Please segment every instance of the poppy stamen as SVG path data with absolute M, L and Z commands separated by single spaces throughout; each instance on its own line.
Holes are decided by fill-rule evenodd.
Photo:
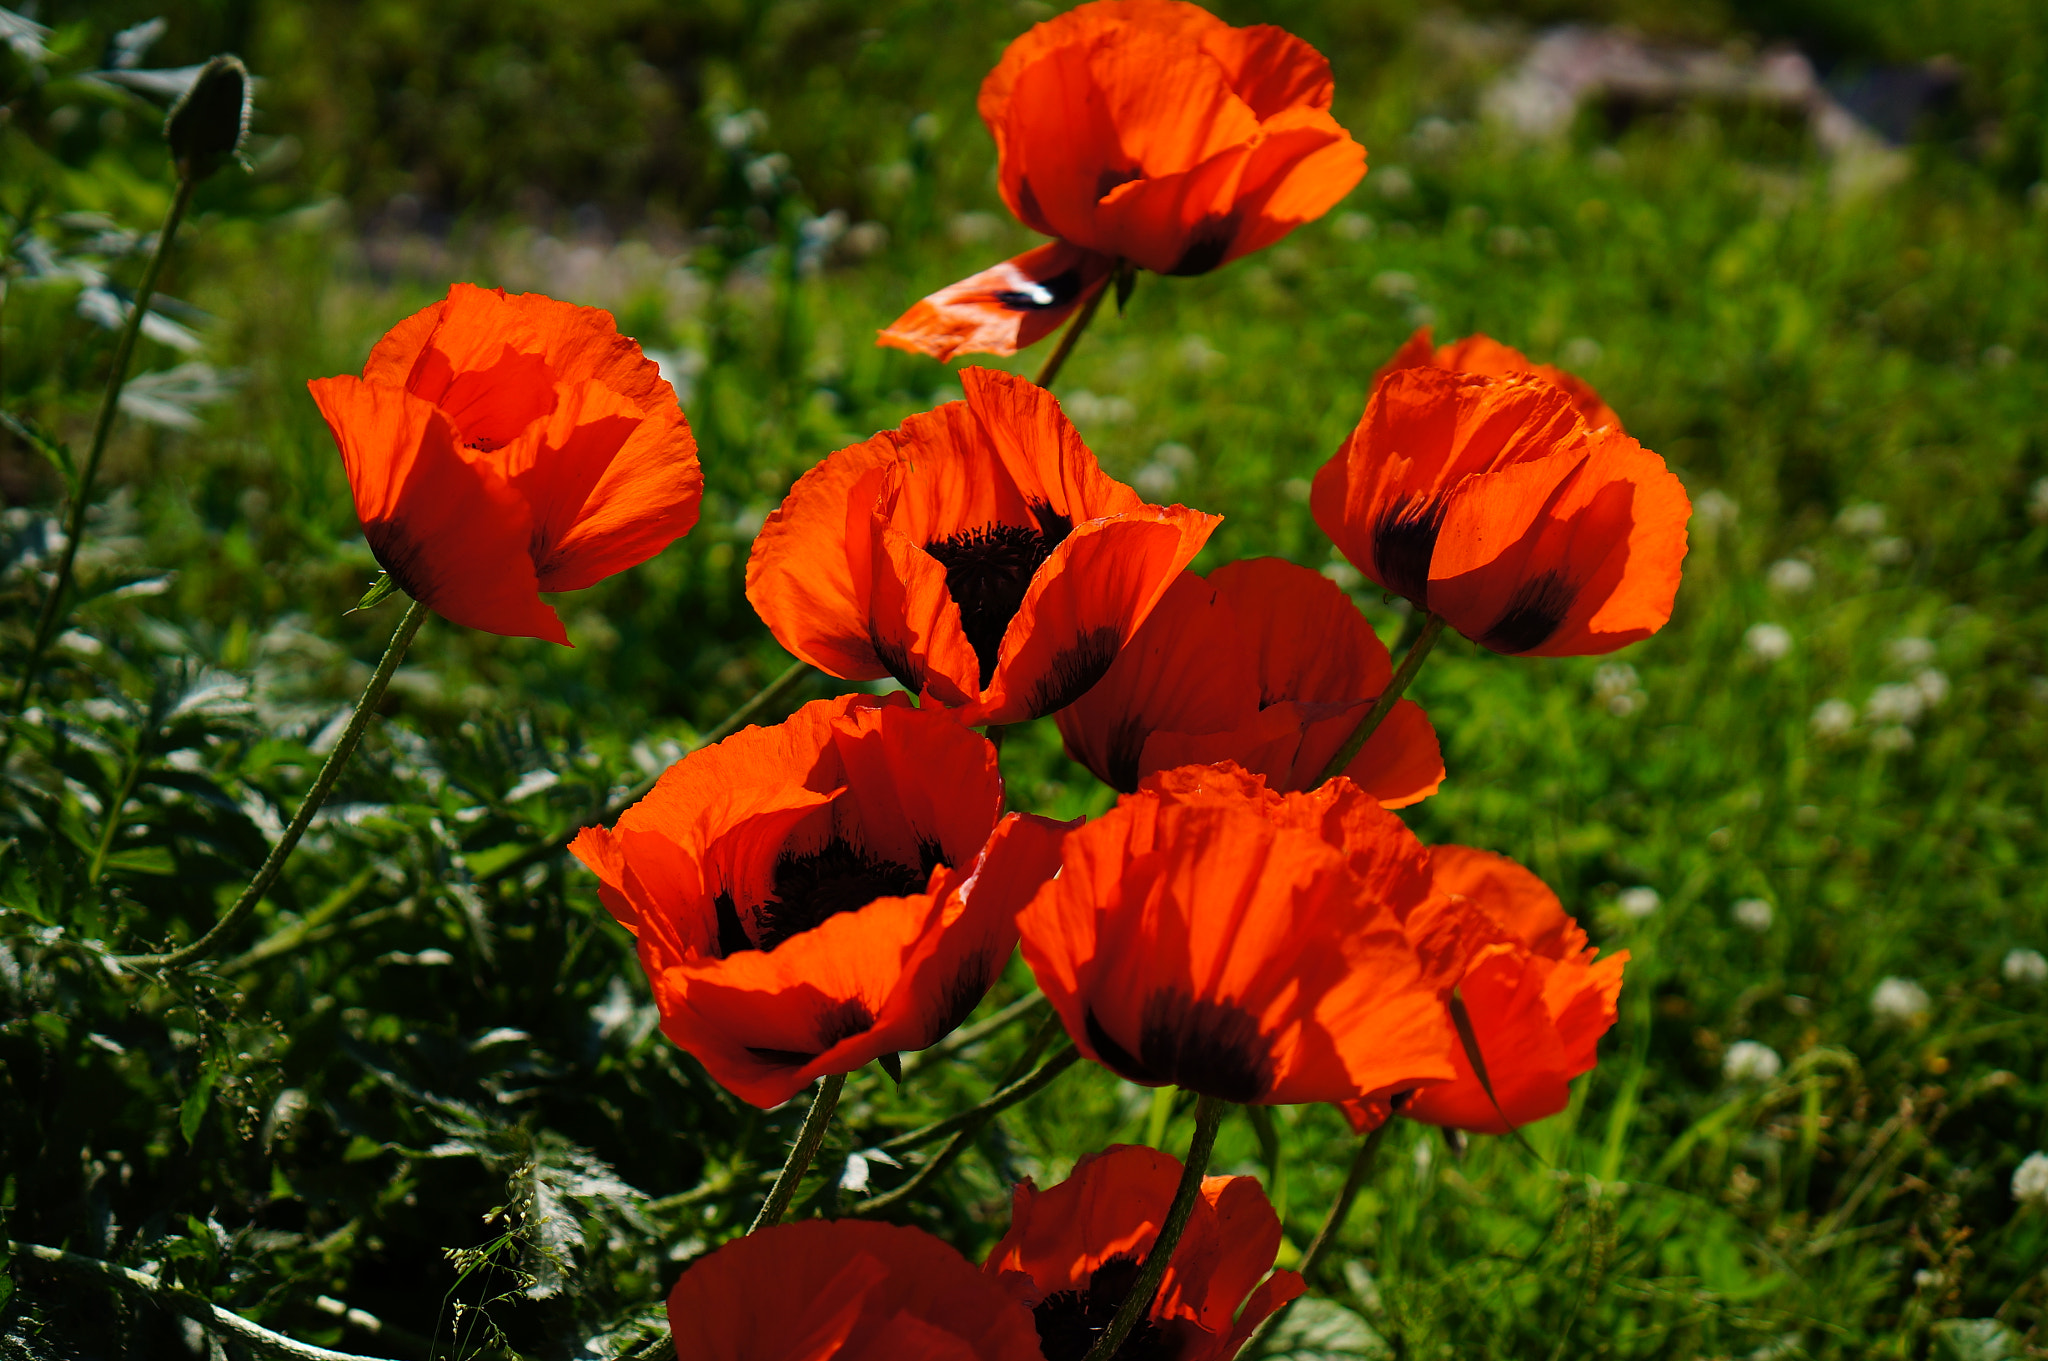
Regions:
M 925 551 L 945 567 L 948 592 L 959 607 L 963 630 L 979 661 L 981 687 L 986 688 L 994 676 L 1004 635 L 1019 609 L 1035 573 L 1071 531 L 1072 521 L 1039 502 L 1031 507 L 1039 526 L 996 524 L 961 532 L 926 544 Z
M 758 949 L 769 952 L 793 936 L 812 929 L 839 913 L 857 910 L 880 898 L 913 896 L 924 890 L 933 867 L 946 863 L 938 847 L 928 844 L 921 847 L 921 868 L 878 857 L 837 837 L 816 851 L 784 854 L 774 866 L 772 896 L 755 910 L 753 936 Z M 727 944 L 722 905 L 731 899 L 721 894 L 720 945 Z
M 1501 616 L 1479 641 L 1491 650 L 1510 655 L 1526 652 L 1545 643 L 1562 624 L 1578 594 L 1578 586 L 1559 571 L 1543 572 L 1523 582 L 1516 588 Z
M 1085 1289 L 1057 1291 L 1047 1296 L 1032 1311 L 1045 1361 L 1081 1361 L 1108 1327 L 1138 1275 L 1142 1263 L 1134 1253 L 1119 1253 L 1106 1258 L 1090 1276 Z M 1115 1353 L 1114 1361 L 1170 1361 L 1177 1350 L 1151 1318 L 1141 1318 Z

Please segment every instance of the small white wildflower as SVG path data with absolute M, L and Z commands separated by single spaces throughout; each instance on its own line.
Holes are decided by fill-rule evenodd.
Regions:
M 1980 360 L 1985 366 L 1995 371 L 2001 371 L 2009 367 L 2015 360 L 2016 354 L 2010 347 L 2000 344 L 1994 344 L 1984 350 Z
M 1816 572 L 1808 562 L 1794 558 L 1786 558 L 1775 563 L 1767 570 L 1767 583 L 1774 592 L 1790 595 L 1803 594 L 1811 590 L 1816 582 Z
M 1401 299 L 1412 298 L 1417 292 L 1417 281 L 1412 274 L 1402 271 L 1387 270 L 1376 274 L 1371 282 L 1371 289 L 1383 298 Z
M 2012 1177 L 2011 1190 L 2014 1199 L 2022 1204 L 2048 1209 L 2048 1155 L 2036 1150 L 2021 1162 Z
M 1945 1284 L 1946 1278 L 1941 1271 L 1923 1268 L 1916 1271 L 1913 1278 L 1916 1288 L 1921 1289 L 1937 1288 Z
M 1944 672 L 1933 668 L 1924 668 L 1913 677 L 1913 684 L 1928 707 L 1939 706 L 1946 698 L 1950 689 L 1950 683 Z
M 1351 212 L 1339 215 L 1334 221 L 1333 227 L 1338 236 L 1347 241 L 1357 242 L 1367 240 L 1374 233 L 1375 223 L 1371 217 L 1363 213 Z
M 1378 169 L 1371 177 L 1371 183 L 1382 197 L 1392 200 L 1405 198 L 1414 192 L 1415 185 L 1412 175 L 1403 167 L 1396 165 Z
M 1740 509 L 1738 503 L 1721 491 L 1711 489 L 1701 493 L 1692 503 L 1694 515 L 1704 527 L 1717 527 L 1734 524 L 1739 517 Z
M 1886 507 L 1875 503 L 1859 503 L 1845 508 L 1837 515 L 1836 525 L 1841 531 L 1856 536 L 1869 538 L 1882 534 L 1888 523 Z
M 1874 563 L 1890 566 L 1901 565 L 1910 560 L 1912 551 L 1910 542 L 1902 537 L 1886 536 L 1873 541 L 1868 549 L 1869 556 Z
M 1601 698 L 1605 699 L 1617 694 L 1624 694 L 1638 687 L 1639 679 L 1633 667 L 1624 663 L 1603 665 L 1595 672 L 1594 685 L 1596 694 Z
M 1131 486 L 1151 501 L 1162 501 L 1173 492 L 1178 482 L 1178 476 L 1173 469 L 1154 462 L 1149 462 L 1135 471 L 1131 477 Z
M 1925 637 L 1906 636 L 1892 640 L 1887 647 L 1887 655 L 1892 664 L 1902 669 L 1910 669 L 1925 665 L 1933 660 L 1936 654 L 1935 644 Z
M 1771 903 L 1761 898 L 1745 898 L 1732 905 L 1732 915 L 1737 924 L 1753 932 L 1760 933 L 1767 931 L 1774 922 L 1774 910 Z
M 1777 1077 L 1783 1066 L 1781 1056 L 1769 1046 L 1753 1040 L 1739 1040 L 1728 1047 L 1723 1062 L 1723 1076 L 1729 1082 L 1769 1082 Z
M 1855 726 L 1856 712 L 1853 706 L 1838 697 L 1821 702 L 1814 711 L 1810 720 L 1813 731 L 1824 739 L 1844 736 Z
M 1910 684 L 1887 684 L 1878 686 L 1871 694 L 1864 707 L 1864 720 L 1874 724 L 1912 724 L 1921 717 L 1925 704 L 1924 696 L 1917 686 Z
M 1568 339 L 1559 352 L 1559 359 L 1562 364 L 1573 370 L 1589 368 L 1599 363 L 1604 351 L 1600 343 L 1590 337 L 1581 336 Z M 1740 511 L 1733 501 L 1723 497 L 1728 506 L 1726 521 L 1732 522 Z M 1708 495 L 1720 495 L 1711 491 Z
M 1617 901 L 1622 913 L 1634 919 L 1646 918 L 1657 910 L 1661 903 L 1661 896 L 1655 889 L 1647 886 L 1635 886 L 1623 891 Z
M 2048 958 L 2038 951 L 2030 948 L 2014 948 L 2008 952 L 2002 963 L 2001 971 L 2005 981 L 2018 985 L 2038 986 L 2048 982 Z
M 1900 725 L 1887 725 L 1873 730 L 1870 740 L 1873 749 L 1885 753 L 1900 753 L 1911 749 L 1916 742 L 1911 729 Z
M 2032 487 L 2028 504 L 2028 515 L 2037 523 L 2048 524 L 2048 477 L 2043 477 L 2035 482 Z
M 1788 630 L 1778 624 L 1765 622 L 1751 626 L 1744 635 L 1745 646 L 1753 656 L 1767 663 L 1780 660 L 1790 652 L 1793 642 L 1792 636 Z
M 1365 584 L 1365 575 L 1349 562 L 1344 560 L 1333 559 L 1320 569 L 1321 574 L 1347 592 L 1355 592 Z
M 1880 1021 L 1897 1024 L 1914 1025 L 1926 1020 L 1931 1008 L 1931 1000 L 1925 989 L 1913 980 L 1893 976 L 1882 979 L 1873 991 L 1870 1004 L 1873 1012 Z
M 1208 342 L 1205 336 L 1189 335 L 1182 340 L 1177 348 L 1180 364 L 1188 372 L 1200 376 L 1212 375 L 1227 365 L 1228 357 Z

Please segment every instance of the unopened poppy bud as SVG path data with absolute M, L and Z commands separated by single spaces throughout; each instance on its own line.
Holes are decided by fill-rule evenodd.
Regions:
M 236 155 L 246 134 L 251 108 L 251 79 L 241 61 L 233 55 L 218 55 L 210 59 L 167 116 L 164 132 L 181 176 L 201 181 L 216 172 L 225 160 Z

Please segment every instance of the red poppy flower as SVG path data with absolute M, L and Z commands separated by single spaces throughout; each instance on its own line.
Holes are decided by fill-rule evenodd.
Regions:
M 1051 394 L 1021 378 L 994 370 L 963 370 L 965 397 L 830 456 L 801 478 L 756 538 L 748 568 L 747 595 L 783 647 L 822 670 L 850 680 L 891 676 L 970 723 L 1019 721 L 1063 708 L 1097 681 L 1221 518 L 1178 507 L 1148 506 L 1134 490 L 1105 476 Z
M 736 1095 L 766 1108 L 785 1100 L 822 1075 L 848 1072 L 886 1054 L 930 1046 L 955 1028 L 986 992 L 1014 948 L 1016 910 L 1055 868 L 1062 825 L 1026 815 L 999 819 L 1002 794 L 993 745 L 940 712 L 918 710 L 903 696 L 855 695 L 811 703 L 776 728 L 752 727 L 680 761 L 611 829 L 585 828 L 570 849 L 597 874 L 604 903 L 634 935 L 669 1037 Z
M 1263 776 L 1273 790 L 1303 790 L 1320 783 L 1323 768 L 1392 677 L 1388 651 L 1343 591 L 1317 572 L 1274 558 L 1229 563 L 1205 579 L 1184 571 L 1098 684 L 1056 716 L 1068 752 L 1107 783 L 1123 792 L 1134 792 L 1142 776 L 1174 767 L 1230 760 Z M 1387 807 L 1407 806 L 1436 791 L 1445 774 L 1436 735 L 1420 705 L 1401 699 L 1344 773 Z
M 1042 1361 L 1030 1314 L 1007 1292 L 943 1241 L 918 1228 L 855 1220 L 806 1220 L 779 1224 L 732 1240 L 690 1265 L 672 1289 L 666 1310 L 679 1357 L 689 1361 Z
M 539 593 L 582 589 L 653 556 L 695 525 L 703 487 L 695 442 L 670 386 L 632 340 L 618 334 L 610 314 L 541 297 L 455 284 L 446 298 L 395 326 L 372 351 L 362 376 L 316 379 L 308 385 L 340 448 L 366 538 L 380 565 L 407 594 L 455 623 L 495 633 L 568 642 L 559 619 Z
M 1443 617 L 1468 638 L 1500 653 L 1558 656 L 1606 653 L 1652 634 L 1668 620 L 1680 576 L 1691 504 L 1661 459 L 1618 430 L 1589 428 L 1566 391 L 1533 374 L 1489 376 L 1418 367 L 1392 371 L 1375 387 L 1357 430 L 1315 478 L 1311 504 L 1316 521 L 1368 579 Z
M 1484 920 L 1466 923 L 1474 943 L 1458 985 L 1493 1092 L 1489 1098 L 1461 1044 L 1453 1055 L 1458 1079 L 1414 1093 L 1397 1107 L 1406 1118 L 1475 1132 L 1502 1133 L 1563 1110 L 1570 1100 L 1569 1081 L 1594 1067 L 1598 1040 L 1614 1024 L 1626 950 L 1601 959 L 1554 894 L 1536 875 L 1505 857 L 1463 846 L 1438 846 L 1429 852 L 1436 888 Z M 1386 1119 L 1387 1108 L 1351 1103 L 1344 1109 L 1361 1132 Z
M 1365 152 L 1329 114 L 1333 85 L 1327 61 L 1310 46 L 1275 26 L 1233 28 L 1197 6 L 1170 0 L 1096 0 L 1040 24 L 1011 44 L 980 90 L 979 111 L 997 142 L 1000 194 L 1020 222 L 1058 241 L 929 296 L 880 334 L 881 343 L 947 358 L 965 349 L 1007 354 L 1043 336 L 1106 281 L 1119 259 L 1162 274 L 1196 275 L 1275 242 L 1340 201 L 1365 174 Z
M 1418 328 L 1374 377 L 1375 386 L 1389 374 L 1404 368 L 1427 367 L 1488 376 L 1533 373 L 1566 392 L 1587 424 L 1592 428 L 1610 427 L 1620 433 L 1623 428 L 1617 415 L 1582 378 L 1551 365 L 1533 363 L 1519 351 L 1480 333 L 1440 346 L 1433 346 L 1431 327 Z
M 1043 1193 L 1028 1178 L 1013 1188 L 1013 1223 L 984 1266 L 1032 1310 L 1046 1361 L 1078 1361 L 1114 1316 L 1156 1239 L 1184 1171 L 1179 1160 L 1146 1146 L 1114 1146 L 1081 1159 L 1067 1180 Z M 1282 1236 L 1281 1225 L 1257 1180 L 1248 1176 L 1206 1176 L 1151 1309 L 1125 1343 L 1125 1356 L 1172 1356 L 1178 1361 L 1230 1361 L 1262 1319 L 1306 1289 L 1296 1272 L 1271 1270 Z
M 1402 920 L 1431 893 L 1425 853 L 1405 825 L 1341 776 L 1317 792 L 1275 795 L 1244 770 L 1228 763 L 1154 775 L 1107 813 L 1065 838 L 1059 871 L 1019 915 L 1024 957 L 1081 1053 L 1136 1083 L 1181 1087 L 1236 1102 L 1271 1104 L 1354 1099 L 1398 1091 L 1450 1076 L 1454 1036 L 1436 986 Z

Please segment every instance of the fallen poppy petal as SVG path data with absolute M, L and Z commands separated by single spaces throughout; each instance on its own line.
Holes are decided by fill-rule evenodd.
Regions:
M 943 361 L 962 353 L 1013 354 L 1056 330 L 1086 300 L 1106 285 L 1114 266 L 1114 259 L 1059 240 L 1026 252 L 926 296 L 878 334 L 880 344 L 926 354 Z

